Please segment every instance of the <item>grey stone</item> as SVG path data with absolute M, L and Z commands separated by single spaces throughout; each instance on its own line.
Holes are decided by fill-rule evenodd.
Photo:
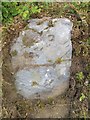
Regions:
M 18 38 L 14 40 L 14 41 L 11 48 L 12 62 L 13 70 L 15 79 L 15 83 L 17 90 L 17 92 L 23 96 L 28 99 L 35 99 L 39 98 L 42 99 L 46 99 L 50 97 L 54 97 L 59 95 L 65 92 L 65 91 L 68 87 L 69 83 L 70 71 L 72 52 L 72 44 L 70 38 L 71 40 L 71 32 L 73 24 L 68 19 L 64 18 L 59 18 L 55 19 L 47 18 L 46 20 L 42 19 L 34 19 L 30 20 L 28 25 L 28 29 L 21 32 Z

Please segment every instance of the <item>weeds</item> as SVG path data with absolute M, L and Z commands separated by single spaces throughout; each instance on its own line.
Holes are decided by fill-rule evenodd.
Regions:
M 40 13 L 41 9 L 42 8 L 37 7 L 39 6 L 34 3 L 30 2 L 23 3 L 25 2 L 19 3 L 21 2 L 2 2 L 2 8 L 1 6 L 2 10 L 2 22 L 3 24 L 8 23 L 9 23 L 13 22 L 13 18 L 18 15 L 24 20 L 25 20 L 29 19 L 31 15 L 36 13 Z
M 81 103 L 86 97 L 84 94 L 85 93 L 81 93 L 80 99 L 79 99 Z
M 80 72 L 76 73 L 76 79 L 79 80 L 79 81 L 84 79 L 84 75 L 83 72 Z

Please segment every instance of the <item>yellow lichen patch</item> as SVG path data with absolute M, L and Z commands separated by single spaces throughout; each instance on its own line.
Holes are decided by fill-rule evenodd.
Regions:
M 16 51 L 18 50 L 15 50 L 11 52 L 12 57 L 13 56 L 16 56 L 18 52 Z
M 55 61 L 56 64 L 60 64 L 62 62 L 61 58 L 57 58 Z
M 35 81 L 33 81 L 32 84 L 32 86 L 37 86 L 39 84 Z
M 48 62 L 52 62 L 53 61 L 49 59 Z

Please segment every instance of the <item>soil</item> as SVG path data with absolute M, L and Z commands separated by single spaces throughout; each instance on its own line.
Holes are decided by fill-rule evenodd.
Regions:
M 89 22 L 87 22 L 87 24 L 83 22 L 82 18 L 77 14 L 69 14 L 69 8 L 66 13 L 65 11 L 60 13 L 60 8 L 62 8 L 64 4 L 58 3 L 53 3 L 53 6 L 52 3 L 48 9 L 49 10 L 44 10 L 40 13 L 36 15 L 33 15 L 30 17 L 35 18 L 41 18 L 47 16 L 54 18 L 57 17 L 65 17 L 69 18 L 73 22 L 72 41 L 73 45 L 73 49 L 72 64 L 71 69 L 70 82 L 69 87 L 65 94 L 61 96 L 59 96 L 53 99 L 52 98 L 47 100 L 47 101 L 36 100 L 32 101 L 24 99 L 23 97 L 18 94 L 17 95 L 16 89 L 14 85 L 14 80 L 12 71 L 11 64 L 9 64 L 11 59 L 10 50 L 10 46 L 14 38 L 18 36 L 20 31 L 22 31 L 24 28 L 28 23 L 28 21 L 22 21 L 18 16 L 14 18 L 14 23 L 2 32 L 2 59 L 3 62 L 2 67 L 2 74 L 3 78 L 2 79 L 3 83 L 2 88 L 2 118 L 12 118 L 37 117 L 35 118 L 40 117 L 40 118 L 45 117 L 49 118 L 47 117 L 55 118 L 53 117 L 59 118 L 57 117 L 72 118 L 89 118 L 89 112 L 88 99 L 89 87 L 88 83 L 90 79 L 90 44 L 86 44 L 89 38 Z M 84 76 L 85 77 L 81 80 L 77 80 L 76 73 L 82 72 Z M 82 92 L 85 96 L 85 97 L 81 102 L 80 99 Z

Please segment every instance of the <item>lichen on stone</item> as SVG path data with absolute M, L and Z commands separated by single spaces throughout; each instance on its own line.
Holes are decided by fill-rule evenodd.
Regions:
M 12 56 L 16 56 L 18 53 L 18 51 L 16 50 L 12 51 L 11 54 Z
M 55 61 L 56 64 L 60 64 L 62 61 L 62 59 L 58 57 Z
M 26 50 L 23 55 L 24 55 L 25 58 L 29 58 L 30 55 L 29 54 Z
M 34 39 L 29 38 L 26 36 L 24 36 L 22 40 L 24 46 L 25 45 L 27 47 L 29 47 L 33 45 L 35 41 Z
M 33 81 L 32 84 L 32 86 L 37 86 L 39 84 L 35 81 Z

